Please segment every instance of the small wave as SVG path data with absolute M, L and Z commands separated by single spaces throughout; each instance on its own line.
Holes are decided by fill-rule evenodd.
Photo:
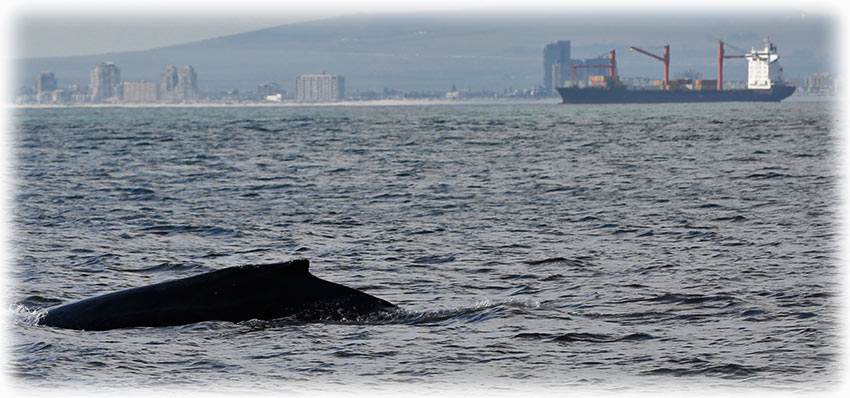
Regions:
M 646 302 L 690 305 L 703 304 L 713 302 L 726 302 L 728 306 L 737 302 L 735 298 L 730 296 L 721 294 L 717 295 L 682 294 L 671 293 L 666 293 L 652 297 L 629 299 L 623 300 L 618 303 Z
M 399 354 L 397 351 L 368 352 L 364 352 L 352 350 L 338 350 L 340 351 L 333 352 L 332 355 L 339 358 L 356 358 L 371 359 L 375 359 L 379 360 L 383 358 L 393 357 Z
M 298 187 L 297 185 L 288 183 L 280 183 L 278 184 L 257 184 L 250 186 L 246 187 L 247 190 L 254 191 L 258 191 L 267 190 L 276 191 L 293 189 Z
M 675 368 L 662 367 L 644 372 L 645 375 L 670 375 L 679 377 L 686 376 L 699 376 L 699 375 L 729 379 L 747 379 L 755 376 L 763 369 L 754 367 L 749 367 L 732 363 L 706 367 L 702 367 L 697 369 Z
M 33 295 L 34 296 L 29 296 L 18 302 L 15 304 L 29 308 L 44 308 L 53 306 L 61 303 L 62 301 L 58 299 L 42 297 L 43 296 Z
M 120 256 L 113 254 L 109 253 L 105 253 L 100 255 L 81 257 L 85 259 L 85 260 L 73 266 L 78 267 L 83 267 L 95 265 L 100 265 L 106 263 L 108 263 L 110 259 L 116 259 Z M 99 270 L 93 270 L 90 272 L 99 272 Z
M 134 201 L 149 200 L 153 199 L 156 195 L 155 191 L 147 188 L 133 187 L 119 187 L 117 188 L 112 188 L 107 190 L 109 191 L 117 193 L 120 199 Z
M 638 320 L 648 322 L 659 319 L 668 318 L 671 316 L 671 312 L 647 311 L 642 312 L 612 313 L 598 313 L 576 312 L 570 312 L 569 315 L 581 316 L 594 319 L 598 318 L 601 319 L 613 319 Z
M 698 231 L 689 231 L 683 235 L 683 239 L 698 239 L 703 241 L 707 241 L 717 237 L 718 234 L 716 232 L 706 231 L 708 232 Z
M 232 236 L 234 237 L 240 235 L 240 231 L 214 226 L 204 226 L 182 225 L 161 225 L 157 226 L 145 227 L 140 230 L 162 236 L 168 236 L 178 234 L 190 234 L 202 236 Z
M 716 218 L 712 221 L 723 221 L 736 222 L 747 221 L 747 218 L 743 216 L 739 215 L 735 215 L 735 216 L 722 217 Z
M 574 267 L 582 268 L 593 265 L 581 258 L 570 259 L 563 257 L 553 257 L 540 260 L 535 260 L 525 261 L 525 264 L 535 266 L 539 265 L 554 264 L 562 264 L 567 266 Z
M 455 261 L 456 257 L 452 255 L 440 256 L 436 255 L 434 256 L 426 256 L 414 259 L 412 262 L 415 264 L 438 264 L 449 263 Z
M 153 273 L 177 271 L 192 270 L 199 268 L 198 266 L 194 265 L 173 263 L 169 262 L 163 262 L 161 263 L 146 267 L 133 269 L 127 268 L 120 268 L 112 267 L 111 270 L 122 272 L 139 273 Z
M 747 310 L 742 312 L 741 315 L 742 316 L 753 316 L 766 314 L 767 312 L 763 310 L 759 310 L 755 309 L 757 310 Z
M 638 274 L 645 275 L 657 271 L 668 272 L 669 270 L 677 268 L 676 264 L 667 264 L 649 265 L 635 269 L 634 272 Z M 625 284 L 624 287 L 628 287 Z M 639 287 L 645 287 L 644 285 Z
M 551 334 L 547 333 L 540 333 L 533 332 L 529 333 L 520 333 L 514 336 L 513 337 L 513 338 L 524 339 L 532 339 L 539 340 L 548 339 L 552 339 L 555 337 Z
M 525 263 L 529 265 L 539 265 L 551 263 L 567 261 L 567 259 L 563 257 L 555 257 L 553 258 L 549 258 L 541 260 L 536 260 L 526 261 Z
M 608 343 L 628 341 L 642 341 L 656 338 L 654 336 L 644 333 L 634 333 L 620 337 L 604 334 L 577 332 L 575 333 L 568 333 L 554 338 L 553 341 L 567 343 L 579 342 L 598 343 Z
M 748 179 L 762 180 L 778 178 L 783 178 L 792 177 L 791 175 L 783 174 L 781 173 L 770 172 L 766 173 L 757 173 L 751 174 L 746 177 Z
M 819 315 L 815 313 L 811 312 L 793 312 L 786 315 L 794 317 L 800 319 L 806 319 L 816 317 L 820 316 Z
M 274 132 L 278 130 L 270 129 L 268 128 L 259 124 L 247 124 L 249 125 L 239 126 L 242 128 L 248 130 L 264 132 Z
M 739 316 L 743 318 L 744 321 L 753 322 L 760 322 L 774 320 L 775 316 L 771 315 L 771 314 L 764 310 L 758 309 L 751 309 L 740 312 Z

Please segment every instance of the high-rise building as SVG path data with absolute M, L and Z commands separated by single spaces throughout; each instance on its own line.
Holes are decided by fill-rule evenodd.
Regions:
M 171 95 L 172 97 L 174 91 L 177 86 L 178 78 L 177 70 L 175 66 L 168 66 L 165 71 L 161 75 L 160 85 L 159 88 L 159 97 L 161 100 L 170 101 L 172 100 Z
M 565 41 L 559 41 L 546 45 L 543 52 L 543 84 L 544 90 L 548 93 L 554 93 L 554 87 L 563 83 L 565 72 L 570 74 L 570 68 L 565 65 L 570 65 L 570 57 L 571 45 L 569 40 Z M 561 76 L 553 76 L 553 72 L 559 72 Z
M 839 76 L 831 73 L 820 72 L 822 73 L 815 73 L 808 76 L 805 82 L 804 90 L 807 95 L 817 95 L 821 96 L 828 95 L 838 95 L 839 85 Z
M 307 102 L 341 101 L 344 97 L 344 77 L 337 75 L 328 75 L 323 73 L 318 75 L 301 75 L 296 78 L 296 101 Z
M 189 102 L 197 100 L 200 96 L 200 92 L 198 87 L 197 74 L 191 65 L 187 65 L 179 70 L 174 66 L 170 66 L 161 74 L 161 78 L 159 86 L 159 99 L 168 102 Z
M 35 91 L 36 95 L 43 92 L 47 92 L 57 90 L 58 86 L 57 81 L 54 76 L 53 72 L 43 72 L 36 76 Z
M 570 61 L 564 62 L 559 61 L 552 64 L 551 73 L 551 82 L 552 88 L 563 86 L 565 80 L 571 79 L 571 71 L 572 73 L 571 65 Z
M 120 71 L 115 64 L 109 62 L 100 64 L 92 70 L 90 88 L 91 101 L 95 103 L 100 103 L 110 99 L 115 98 L 118 94 L 118 87 L 120 83 Z
M 175 91 L 177 94 L 177 99 L 181 101 L 192 101 L 197 100 L 199 96 L 199 92 L 197 79 L 197 75 L 192 66 L 188 65 L 181 68 L 178 72 L 178 82 Z
M 124 102 L 137 103 L 153 103 L 158 101 L 159 97 L 159 84 L 152 82 L 125 82 L 121 84 L 122 99 Z

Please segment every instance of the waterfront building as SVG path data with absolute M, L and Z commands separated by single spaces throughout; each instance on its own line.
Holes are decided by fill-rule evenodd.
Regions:
M 156 103 L 159 99 L 159 84 L 152 82 L 140 81 L 142 82 L 125 82 L 121 84 L 122 101 L 130 103 Z
M 37 75 L 35 85 L 35 94 L 57 90 L 58 86 L 57 81 L 53 73 L 51 72 L 43 72 Z
M 807 95 L 823 96 L 838 95 L 839 77 L 831 73 L 826 73 L 822 72 L 820 73 L 815 73 L 808 76 L 805 82 L 804 91 Z
M 69 102 L 74 103 L 85 103 L 90 102 L 90 96 L 87 91 L 83 90 L 73 90 L 70 95 Z
M 545 46 L 543 52 L 543 84 L 544 90 L 548 93 L 555 93 L 554 87 L 564 83 L 564 70 L 569 79 L 570 68 L 564 66 L 569 65 L 571 54 L 571 43 L 568 39 L 567 41 L 556 41 Z M 553 75 L 554 71 L 558 75 Z
M 177 86 L 175 89 L 178 101 L 194 101 L 200 98 L 197 77 L 196 73 L 191 65 L 186 65 L 178 71 L 178 79 Z
M 285 91 L 281 89 L 280 84 L 273 82 L 267 82 L 257 85 L 257 94 L 262 97 L 271 96 L 284 93 Z
M 165 101 L 172 101 L 171 95 L 172 96 L 174 91 L 177 86 L 178 79 L 177 68 L 174 66 L 168 66 L 165 71 L 161 75 L 160 79 L 159 92 L 159 98 Z
M 13 102 L 16 104 L 23 104 L 36 102 L 36 94 L 33 87 L 25 86 L 20 86 L 15 93 Z
M 159 99 L 168 102 L 191 102 L 200 99 L 200 91 L 198 87 L 197 74 L 190 64 L 178 70 L 175 66 L 169 66 L 161 75 L 159 86 Z
M 551 68 L 551 81 L 552 89 L 563 86 L 565 81 L 571 79 L 571 64 L 568 60 L 564 62 L 556 62 L 552 63 Z
M 92 70 L 91 75 L 90 91 L 91 101 L 95 103 L 101 103 L 109 100 L 113 100 L 117 97 L 120 83 L 120 71 L 115 64 L 109 62 L 100 64 Z
M 323 73 L 316 75 L 301 75 L 296 78 L 296 100 L 302 102 L 316 102 L 341 101 L 344 97 L 344 77 L 339 75 L 328 75 Z

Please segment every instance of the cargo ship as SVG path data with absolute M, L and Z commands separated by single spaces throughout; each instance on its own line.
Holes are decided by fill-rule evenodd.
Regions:
M 610 51 L 610 63 L 606 65 L 572 65 L 572 79 L 556 89 L 562 98 L 564 104 L 652 103 L 747 102 L 778 102 L 793 94 L 795 87 L 785 84 L 782 79 L 782 69 L 778 63 L 779 57 L 776 48 L 769 40 L 765 38 L 763 50 L 753 50 L 743 55 L 725 55 L 724 42 L 718 41 L 718 78 L 710 80 L 669 79 L 669 62 L 670 58 L 669 45 L 664 47 L 664 55 L 657 55 L 635 47 L 629 49 L 652 57 L 664 63 L 664 80 L 659 82 L 652 88 L 639 89 L 626 87 L 615 74 L 616 64 L 614 51 Z M 748 60 L 748 80 L 746 89 L 723 89 L 723 61 L 731 58 L 744 58 Z M 608 76 L 590 76 L 586 82 L 575 80 L 576 68 L 601 68 L 609 69 Z

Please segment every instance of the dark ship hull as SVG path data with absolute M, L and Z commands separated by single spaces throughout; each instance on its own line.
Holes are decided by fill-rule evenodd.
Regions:
M 577 88 L 573 87 L 562 87 L 556 88 L 563 100 L 563 104 L 603 104 L 626 103 L 691 103 L 714 102 L 778 102 L 790 96 L 795 91 L 795 87 L 776 84 L 772 89 L 762 90 L 739 89 L 729 90 L 671 90 L 667 91 L 661 90 L 632 90 L 621 87 L 610 88 L 600 87 Z

